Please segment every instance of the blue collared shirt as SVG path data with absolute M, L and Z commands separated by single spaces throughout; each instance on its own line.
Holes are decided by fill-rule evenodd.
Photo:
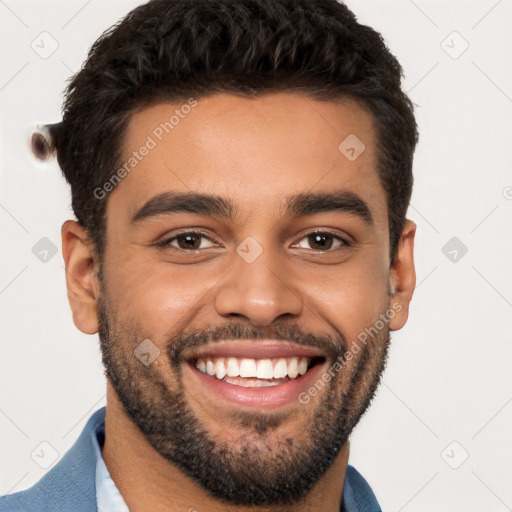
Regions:
M 125 502 L 115 484 L 111 478 L 104 462 L 101 452 L 100 446 L 103 446 L 105 435 L 104 420 L 98 424 L 93 437 L 93 442 L 96 461 L 96 473 L 95 477 L 96 487 L 96 497 L 98 512 L 130 512 Z M 362 476 L 354 467 L 348 465 L 346 472 L 341 512 L 382 512 L 373 492 L 366 481 Z

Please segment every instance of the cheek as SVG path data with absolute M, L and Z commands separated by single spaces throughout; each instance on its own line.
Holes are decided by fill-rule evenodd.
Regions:
M 148 337 L 156 344 L 165 343 L 169 336 L 186 328 L 190 323 L 190 319 L 195 313 L 208 295 L 209 284 L 206 276 L 200 272 L 191 270 L 192 266 L 185 269 L 171 266 L 156 260 L 148 260 L 143 263 L 139 262 L 131 268 L 127 265 L 123 267 L 119 266 L 108 275 L 108 293 L 115 306 L 116 314 L 121 323 L 136 323 L 143 332 L 144 336 Z M 217 280 L 212 278 L 212 285 Z
M 375 322 L 388 304 L 388 274 L 385 265 L 361 265 L 355 262 L 343 265 L 336 269 L 332 267 L 332 271 L 327 274 L 324 279 L 311 279 L 307 288 L 308 302 L 314 305 L 322 311 L 321 315 L 329 320 L 344 335 L 348 342 L 357 338 L 357 335 L 367 327 Z
M 389 326 L 388 322 L 381 322 L 382 314 L 386 312 L 389 304 L 388 289 L 388 275 L 386 262 L 381 257 L 365 262 L 355 260 L 339 267 L 334 271 L 330 272 L 328 279 L 318 280 L 311 280 L 308 290 L 309 302 L 316 305 L 316 317 L 327 323 L 325 327 L 328 331 L 332 331 L 333 326 L 344 338 L 347 345 L 344 354 L 346 361 L 341 363 L 342 387 L 348 389 L 363 354 L 367 353 L 372 361 L 378 360 L 380 352 L 384 344 L 384 337 Z M 367 335 L 371 331 L 375 336 Z

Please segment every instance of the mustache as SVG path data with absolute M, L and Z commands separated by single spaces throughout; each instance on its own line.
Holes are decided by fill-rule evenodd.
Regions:
M 167 345 L 167 356 L 176 367 L 185 361 L 183 354 L 184 350 L 198 347 L 212 343 L 241 340 L 262 340 L 272 339 L 282 341 L 290 341 L 308 347 L 314 347 L 320 350 L 327 359 L 335 360 L 347 351 L 347 341 L 341 334 L 331 335 L 322 335 L 318 336 L 309 332 L 305 332 L 297 325 L 279 325 L 264 329 L 259 329 L 245 324 L 235 323 L 200 329 L 187 331 L 171 338 Z

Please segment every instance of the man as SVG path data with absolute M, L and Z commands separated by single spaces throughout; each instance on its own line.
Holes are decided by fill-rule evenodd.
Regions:
M 404 326 L 415 285 L 413 246 L 416 225 L 405 218 L 412 188 L 412 159 L 418 136 L 411 102 L 401 90 L 401 68 L 376 31 L 358 24 L 352 12 L 334 0 L 154 0 L 133 10 L 94 44 L 83 68 L 73 77 L 66 94 L 63 122 L 48 128 L 60 165 L 71 187 L 75 221 L 65 221 L 61 231 L 69 300 L 75 325 L 84 333 L 99 335 L 107 383 L 107 407 L 95 412 L 70 452 L 31 489 L 2 498 L 0 510 L 119 511 L 377 511 L 381 509 L 367 481 L 348 463 L 350 434 L 372 400 L 385 367 L 391 332 Z

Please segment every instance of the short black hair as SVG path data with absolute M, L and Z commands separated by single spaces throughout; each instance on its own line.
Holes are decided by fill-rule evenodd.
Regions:
M 412 103 L 401 87 L 403 72 L 398 60 L 391 54 L 380 34 L 370 27 L 358 23 L 354 14 L 342 3 L 335 0 L 151 0 L 128 13 L 124 18 L 103 33 L 93 45 L 81 70 L 71 77 L 65 92 L 62 124 L 56 144 L 58 162 L 71 188 L 73 209 L 79 223 L 86 229 L 101 260 L 105 245 L 107 199 L 95 199 L 94 190 L 103 185 L 121 164 L 122 145 L 130 116 L 141 108 L 161 102 L 176 102 L 222 92 L 252 97 L 271 92 L 288 91 L 303 93 L 314 99 L 330 101 L 346 98 L 356 101 L 373 116 L 377 135 L 378 172 L 387 197 L 390 232 L 390 258 L 393 263 L 413 187 L 412 163 L 418 134 Z

